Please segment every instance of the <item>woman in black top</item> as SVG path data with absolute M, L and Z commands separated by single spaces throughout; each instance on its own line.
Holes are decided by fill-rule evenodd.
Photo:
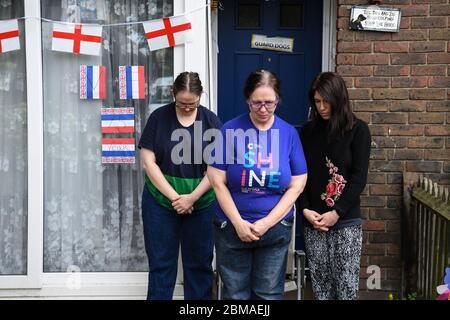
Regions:
M 204 132 L 209 129 L 220 129 L 221 123 L 217 116 L 199 103 L 203 90 L 198 74 L 193 72 L 183 72 L 176 79 L 172 88 L 175 102 L 159 108 L 150 115 L 138 145 L 141 150 L 146 183 L 142 198 L 142 211 L 145 245 L 149 261 L 149 274 L 148 299 L 155 300 L 172 299 L 177 273 L 177 265 L 180 246 L 182 255 L 184 282 L 184 299 L 189 300 L 211 299 L 212 289 L 213 230 L 212 219 L 214 209 L 215 195 L 205 174 L 207 166 L 202 154 L 209 142 L 202 139 Z
M 308 167 L 308 180 L 304 191 L 300 197 L 299 206 L 304 218 L 305 226 L 304 230 L 306 251 L 312 278 L 313 291 L 317 299 L 358 299 L 360 262 L 362 239 L 360 196 L 366 184 L 371 142 L 371 137 L 367 124 L 357 118 L 351 110 L 344 80 L 337 74 L 329 72 L 320 73 L 313 81 L 309 93 L 311 108 L 310 119 L 301 130 L 301 139 Z

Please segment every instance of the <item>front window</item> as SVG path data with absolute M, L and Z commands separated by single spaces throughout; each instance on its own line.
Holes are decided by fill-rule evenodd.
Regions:
M 134 272 L 147 270 L 147 258 L 145 252 L 141 216 L 141 198 L 144 182 L 138 152 L 134 164 L 102 164 L 102 138 L 111 138 L 110 134 L 101 132 L 101 108 L 117 108 L 134 107 L 135 132 L 129 135 L 138 140 L 151 111 L 172 100 L 168 84 L 173 82 L 173 48 L 149 52 L 142 24 L 103 27 L 100 56 L 65 53 L 51 50 L 52 22 L 42 22 L 43 48 L 44 124 L 44 272 L 64 272 L 74 270 L 85 272 Z M 67 22 L 108 24 L 149 20 L 173 15 L 173 0 L 117 0 L 113 1 L 41 0 L 42 18 Z M 79 85 L 80 69 L 81 65 L 106 66 L 106 98 L 102 100 L 80 99 Z M 145 66 L 145 100 L 119 100 L 119 66 Z

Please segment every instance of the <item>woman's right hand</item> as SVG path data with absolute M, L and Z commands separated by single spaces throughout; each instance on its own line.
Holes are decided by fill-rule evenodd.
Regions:
M 244 242 L 250 242 L 259 240 L 260 238 L 253 233 L 251 228 L 252 224 L 249 222 L 245 220 L 241 219 L 237 223 L 233 224 L 238 236 L 239 236 L 240 240 Z
M 303 214 L 307 220 L 311 223 L 316 230 L 323 231 L 327 231 L 329 230 L 321 220 L 322 220 L 322 216 L 318 213 L 315 211 L 308 209 L 304 209 L 303 212 Z

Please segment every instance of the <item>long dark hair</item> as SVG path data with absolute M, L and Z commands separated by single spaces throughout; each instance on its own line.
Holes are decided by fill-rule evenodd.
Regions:
M 331 72 L 322 72 L 312 81 L 309 93 L 309 99 L 311 107 L 309 120 L 315 125 L 322 119 L 316 108 L 314 96 L 317 91 L 321 95 L 323 99 L 329 103 L 331 107 L 331 115 L 328 124 L 329 131 L 328 138 L 329 141 L 343 137 L 346 131 L 350 131 L 353 127 L 356 120 L 356 117 L 351 109 L 347 89 L 344 80 L 338 74 Z
M 203 89 L 201 81 L 198 73 L 194 72 L 187 72 L 187 71 L 179 74 L 175 80 L 172 88 L 174 96 L 176 96 L 178 92 L 183 91 L 187 91 L 195 94 L 200 97 L 203 92 Z
M 243 92 L 246 99 L 248 100 L 255 90 L 259 87 L 263 86 L 267 86 L 273 89 L 277 96 L 278 100 L 280 100 L 280 82 L 278 78 L 275 74 L 267 70 L 261 69 L 251 73 L 247 78 L 245 83 Z

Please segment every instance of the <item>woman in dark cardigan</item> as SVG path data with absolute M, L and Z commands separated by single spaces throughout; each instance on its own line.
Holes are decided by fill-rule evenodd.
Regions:
M 329 72 L 320 73 L 313 81 L 309 93 L 311 108 L 310 119 L 301 130 L 301 140 L 304 150 L 308 168 L 308 180 L 304 191 L 299 198 L 300 211 L 303 215 L 306 252 L 311 273 L 314 293 L 317 299 L 325 300 L 334 299 L 345 300 L 358 298 L 359 277 L 362 240 L 362 223 L 360 205 L 360 195 L 366 185 L 371 142 L 371 137 L 367 124 L 357 118 L 351 110 L 344 80 L 337 74 Z

